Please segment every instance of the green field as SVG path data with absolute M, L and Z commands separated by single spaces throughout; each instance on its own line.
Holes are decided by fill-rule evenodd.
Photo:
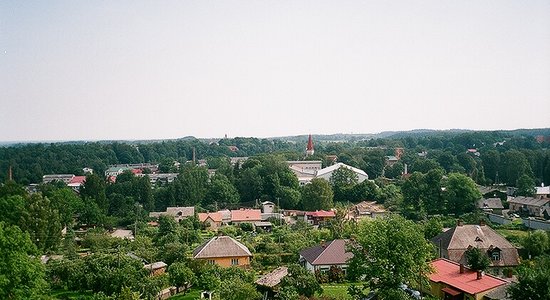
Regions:
M 348 300 L 352 299 L 347 293 L 347 289 L 349 285 L 350 284 L 322 284 L 321 287 L 323 288 L 323 292 L 322 296 L 328 296 L 333 297 L 337 299 Z

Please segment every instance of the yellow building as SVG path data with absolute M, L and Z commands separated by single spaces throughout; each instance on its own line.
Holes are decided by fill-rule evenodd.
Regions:
M 228 236 L 216 236 L 202 244 L 202 245 L 196 248 L 193 253 L 193 258 L 196 259 L 206 260 L 211 264 L 216 264 L 222 267 L 238 266 L 242 267 L 246 267 L 250 265 L 252 255 L 248 248 L 241 243 Z

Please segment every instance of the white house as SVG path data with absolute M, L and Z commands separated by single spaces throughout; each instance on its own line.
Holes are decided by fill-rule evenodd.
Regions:
M 352 171 L 357 175 L 359 183 L 365 180 L 368 180 L 368 176 L 366 172 L 357 168 L 341 163 L 337 163 L 333 165 L 322 169 L 318 171 L 317 172 L 315 178 L 322 178 L 328 181 L 329 181 L 333 173 L 340 168 L 344 167 Z

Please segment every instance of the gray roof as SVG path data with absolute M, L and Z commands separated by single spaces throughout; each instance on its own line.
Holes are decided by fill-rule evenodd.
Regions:
M 232 238 L 228 236 L 216 236 L 207 241 L 195 249 L 193 253 L 193 258 L 205 259 L 206 258 L 233 257 L 253 256 L 252 255 L 248 248 L 241 243 Z
M 507 292 L 507 288 L 508 289 L 510 285 L 508 284 L 501 286 L 490 292 L 485 295 L 485 299 L 486 298 L 490 300 L 509 300 L 511 299 Z
M 500 198 L 489 198 L 487 199 L 479 199 L 477 204 L 478 206 L 478 208 L 485 209 L 504 209 L 502 202 Z
M 320 245 L 305 249 L 300 252 L 300 255 L 312 265 L 339 265 L 346 264 L 348 260 L 354 256 L 351 252 L 347 252 L 345 247 L 346 245 L 346 240 L 340 239 L 338 240 L 334 240 Z
M 159 269 L 164 268 L 168 265 L 167 264 L 161 261 L 157 262 L 156 262 L 149 264 L 144 265 L 144 268 L 150 270 L 155 270 Z
M 466 263 L 464 252 L 471 246 L 479 248 L 484 251 L 494 248 L 499 248 L 501 251 L 501 260 L 497 261 L 492 261 L 492 266 L 514 266 L 519 264 L 519 256 L 516 248 L 507 240 L 487 225 L 460 225 L 452 228 L 442 233 L 431 239 L 436 246 L 440 246 L 448 251 L 449 259 L 456 262 Z
M 511 198 L 507 201 L 510 203 L 514 203 L 522 205 L 535 206 L 543 206 L 549 202 L 550 202 L 550 198 L 544 198 L 540 199 L 531 197 L 513 197 L 515 198 Z

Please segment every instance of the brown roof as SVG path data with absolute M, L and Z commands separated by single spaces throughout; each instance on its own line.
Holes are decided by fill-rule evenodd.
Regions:
M 450 260 L 457 262 L 466 263 L 465 252 L 470 246 L 478 248 L 483 251 L 488 251 L 489 249 L 498 248 L 501 250 L 501 259 L 498 261 L 492 261 L 492 266 L 514 266 L 519 264 L 519 256 L 516 248 L 507 240 L 487 225 L 464 225 L 454 227 L 438 235 L 430 240 L 437 246 L 447 250 Z
M 221 222 L 222 220 L 222 214 L 219 212 L 215 212 L 211 213 L 198 213 L 198 217 L 200 222 L 202 222 L 206 221 L 209 217 L 215 222 Z
M 302 250 L 299 254 L 312 265 L 337 265 L 346 264 L 348 260 L 352 258 L 353 254 L 350 252 L 346 252 L 346 240 L 340 239 L 328 242 L 324 245 L 320 245 Z
M 238 210 L 231 210 L 231 221 L 234 222 L 246 222 L 246 221 L 250 222 L 261 221 L 261 210 L 257 209 L 242 209 Z
M 228 236 L 216 236 L 202 244 L 193 251 L 193 258 L 208 258 L 231 257 L 235 257 L 252 256 L 252 255 L 248 248 L 241 243 L 232 238 Z
M 383 205 L 375 203 L 377 202 L 375 201 L 362 201 L 354 206 L 355 210 L 360 214 L 369 214 L 374 212 L 375 213 L 382 213 L 386 212 L 386 210 Z
M 272 288 L 278 285 L 281 281 L 288 273 L 288 268 L 283 266 L 284 267 L 279 267 L 271 272 L 267 274 L 266 274 L 256 281 L 256 284 L 269 287 Z
M 510 203 L 514 203 L 522 205 L 537 206 L 543 206 L 550 202 L 550 198 L 545 198 L 539 199 L 541 198 L 525 197 L 513 197 L 515 198 L 511 198 L 507 201 Z

